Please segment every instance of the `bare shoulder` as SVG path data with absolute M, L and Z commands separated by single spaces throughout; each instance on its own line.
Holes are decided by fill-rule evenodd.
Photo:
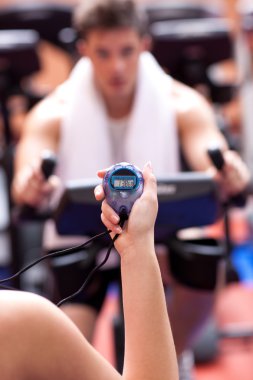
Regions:
M 180 138 L 181 145 L 185 158 L 192 170 L 205 170 L 211 165 L 206 152 L 211 143 L 226 149 L 226 142 L 218 127 L 217 122 L 213 108 L 204 97 L 195 90 L 183 84 L 173 80 L 172 100 L 175 108 L 177 122 L 177 126 Z
M 32 109 L 28 114 L 26 120 L 26 124 L 29 124 L 31 122 L 36 124 L 37 125 L 43 124 L 54 123 L 61 120 L 64 109 L 64 104 L 57 96 L 55 92 L 53 92 L 53 93 L 49 95 L 42 100 L 36 105 L 35 105 Z
M 178 115 L 179 116 L 188 115 L 192 113 L 198 112 L 202 113 L 208 110 L 211 112 L 211 107 L 206 99 L 198 92 L 192 88 L 184 84 L 173 79 L 172 84 L 172 95 L 173 105 Z
M 34 133 L 47 133 L 59 135 L 60 124 L 63 116 L 64 109 L 66 105 L 64 101 L 58 96 L 56 92 L 53 92 L 37 104 L 33 108 L 27 115 L 24 125 L 24 134 L 33 132 Z

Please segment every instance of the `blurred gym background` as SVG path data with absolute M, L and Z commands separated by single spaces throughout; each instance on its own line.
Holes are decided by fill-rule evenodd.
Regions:
M 77 1 L 72 0 L 36 1 L 0 0 L 0 211 L 0 259 L 1 277 L 5 277 L 39 255 L 41 250 L 40 241 L 43 220 L 16 221 L 14 208 L 9 195 L 10 182 L 12 178 L 12 158 L 15 153 L 15 146 L 21 132 L 23 119 L 29 109 L 59 84 L 66 79 L 73 65 L 78 58 L 75 48 L 75 32 L 71 26 L 71 11 Z M 206 1 L 138 0 L 139 4 L 147 9 L 149 17 L 151 34 L 154 40 L 153 52 L 162 66 L 176 78 L 195 88 L 205 95 L 213 105 L 219 125 L 229 142 L 230 146 L 240 152 L 253 174 L 253 7 L 252 1 L 216 0 L 210 4 Z M 196 363 L 195 370 L 196 380 L 252 380 L 253 352 L 253 206 L 250 194 L 245 207 L 233 207 L 229 209 L 229 231 L 225 231 L 224 220 L 220 220 L 214 225 L 201 229 L 201 234 L 221 239 L 229 238 L 232 249 L 230 270 L 225 288 L 220 290 L 214 315 L 215 327 L 211 323 L 209 330 L 195 349 Z M 116 361 L 116 355 L 112 332 L 112 321 L 118 311 L 117 290 L 112 287 L 98 324 L 94 344 L 114 365 Z M 44 277 L 43 266 L 32 270 L 19 281 L 14 286 L 40 293 Z

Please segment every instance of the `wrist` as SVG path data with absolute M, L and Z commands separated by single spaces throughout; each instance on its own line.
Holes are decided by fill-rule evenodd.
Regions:
M 154 238 L 153 234 L 142 236 L 137 238 L 139 239 L 134 239 L 131 241 L 128 240 L 127 243 L 122 246 L 120 240 L 116 246 L 116 247 L 121 257 L 121 259 L 124 263 L 124 261 L 128 262 L 133 259 L 137 259 L 141 258 L 141 261 L 145 256 L 155 255 Z
M 14 180 L 11 187 L 11 197 L 13 201 L 16 205 L 19 205 L 23 203 L 22 194 L 24 193 L 21 191 L 19 191 L 19 187 L 16 180 L 14 178 Z

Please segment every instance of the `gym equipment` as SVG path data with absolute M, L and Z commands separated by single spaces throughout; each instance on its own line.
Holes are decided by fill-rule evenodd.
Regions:
M 214 6 L 210 5 L 206 5 L 195 3 L 195 4 L 188 1 L 182 1 L 178 0 L 180 1 L 160 2 L 144 4 L 142 7 L 146 12 L 148 17 L 148 24 L 150 25 L 155 22 L 160 21 L 178 20 L 197 19 L 210 18 L 219 17 L 221 13 L 219 7 Z
M 12 5 L 1 7 L 0 12 L 0 29 L 14 29 L 19 30 L 32 29 L 37 31 L 41 39 L 48 41 L 72 54 L 75 50 L 75 43 L 76 35 L 74 31 L 71 27 L 72 11 L 72 5 L 47 3 L 40 2 L 42 3 L 19 3 Z
M 13 223 L 17 225 L 21 221 L 26 221 L 24 220 L 32 221 L 30 220 L 44 221 L 51 216 L 51 210 L 46 209 L 46 210 L 33 207 L 29 205 L 18 206 L 13 209 L 12 213 L 12 217 Z M 53 173 L 57 163 L 57 159 L 55 154 L 48 150 L 44 150 L 41 155 L 41 170 L 43 175 L 45 179 L 48 179 Z
M 158 186 L 158 193 L 159 209 L 155 229 L 155 238 L 157 242 L 167 242 L 168 237 L 180 229 L 195 226 L 201 226 L 214 223 L 222 213 L 217 196 L 217 189 L 211 177 L 203 173 L 181 173 L 167 177 L 157 178 Z M 53 213 L 58 233 L 62 235 L 75 235 L 92 236 L 100 232 L 104 229 L 103 225 L 100 219 L 100 206 L 94 197 L 94 187 L 101 182 L 97 179 L 92 180 L 76 180 L 66 183 L 65 189 L 59 202 Z
M 41 68 L 36 50 L 39 40 L 38 34 L 32 30 L 0 30 L 0 97 L 1 111 L 4 123 L 4 128 L 5 142 L 7 145 L 12 141 L 9 122 L 9 113 L 7 104 L 10 96 L 17 94 L 22 94 L 21 83 L 24 78 L 36 72 Z
M 245 342 L 253 338 L 253 329 L 242 325 L 237 324 L 220 329 L 216 324 L 214 320 L 210 319 L 208 322 L 205 329 L 200 337 L 195 344 L 193 348 L 196 363 L 206 363 L 212 361 L 217 357 L 219 350 L 218 343 L 220 339 L 239 339 Z M 243 194 L 239 194 L 223 204 L 224 216 L 224 236 L 225 240 L 224 253 L 224 258 L 226 261 L 228 271 L 233 269 L 231 266 L 230 257 L 233 247 L 231 240 L 230 228 L 229 209 L 232 205 L 239 207 L 245 207 L 247 196 L 246 198 L 246 192 Z M 222 171 L 224 164 L 224 159 L 220 150 L 216 148 L 208 149 L 209 156 L 212 162 L 219 171 Z M 251 189 L 249 185 L 247 193 L 251 192 Z
M 252 33 L 253 31 L 253 6 L 250 4 L 241 5 L 239 8 L 239 13 L 241 17 L 241 27 L 243 31 L 247 33 L 247 32 Z
M 76 40 L 76 34 L 71 26 L 72 10 L 71 6 L 60 4 L 38 3 L 34 4 L 30 3 L 23 4 L 19 3 L 14 5 L 4 6 L 0 8 L 0 31 L 3 37 L 0 37 L 5 49 L 1 55 L 7 54 L 5 50 L 12 51 L 12 56 L 10 56 L 12 67 L 11 71 L 5 80 L 6 91 L 2 92 L 0 87 L 0 93 L 5 94 L 7 90 L 10 95 L 14 93 L 13 87 L 18 86 L 22 95 L 24 95 L 28 102 L 28 109 L 38 102 L 45 94 L 37 93 L 27 85 L 21 83 L 21 79 L 41 69 L 36 52 L 32 56 L 27 53 L 21 55 L 21 45 L 24 50 L 24 43 L 29 44 L 31 49 L 32 37 L 27 35 L 32 33 L 36 34 L 36 49 L 40 40 L 45 40 L 67 52 L 74 60 L 76 56 L 75 42 Z M 3 108 L 3 114 L 5 114 L 6 137 L 8 143 L 11 139 L 9 128 L 9 114 L 6 115 L 7 110 L 4 103 Z M 35 71 L 35 59 L 38 63 Z M 15 78 L 15 83 L 12 82 L 12 78 Z M 23 41 L 26 35 L 27 41 Z M 23 75 L 19 76 L 20 70 Z M 9 56 L 4 58 L 9 60 Z M 5 70 L 4 75 L 7 75 Z
M 152 52 L 162 67 L 172 75 L 176 79 L 191 86 L 196 86 L 200 84 L 205 84 L 208 88 L 210 92 L 210 98 L 215 103 L 222 104 L 230 101 L 233 97 L 235 88 L 235 84 L 219 83 L 218 79 L 214 77 L 212 68 L 214 64 L 229 59 L 233 58 L 233 44 L 231 36 L 231 27 L 227 20 L 219 18 L 208 18 L 204 19 L 193 19 L 153 22 L 150 27 L 150 31 L 153 39 L 153 47 Z

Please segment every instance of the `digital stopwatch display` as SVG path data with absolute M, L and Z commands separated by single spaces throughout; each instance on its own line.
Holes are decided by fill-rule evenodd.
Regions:
M 111 179 L 111 185 L 113 189 L 118 190 L 133 190 L 136 186 L 137 180 L 136 176 L 131 175 L 127 176 L 117 175 L 113 175 Z

